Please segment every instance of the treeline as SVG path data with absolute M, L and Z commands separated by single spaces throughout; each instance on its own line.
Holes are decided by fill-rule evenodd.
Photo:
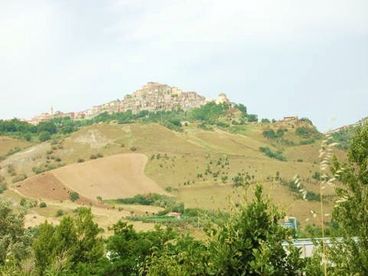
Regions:
M 58 118 L 39 123 L 38 125 L 33 125 L 18 119 L 6 120 L 0 120 L 0 135 L 4 135 L 11 136 L 27 140 L 28 141 L 34 140 L 45 141 L 51 139 L 52 135 L 63 134 L 68 134 L 73 132 L 81 126 L 86 124 L 88 122 L 74 121 L 69 118 Z
M 0 229 L 0 274 L 9 275 L 173 275 L 233 275 L 268 274 L 289 275 L 301 273 L 307 262 L 299 257 L 299 251 L 291 245 L 291 230 L 283 227 L 278 223 L 283 216 L 262 196 L 262 190 L 260 186 L 256 189 L 254 201 L 248 205 L 239 207 L 235 215 L 220 224 L 209 223 L 205 229 L 207 236 L 206 241 L 198 240 L 189 235 L 180 234 L 169 227 L 165 228 L 156 227 L 154 231 L 136 232 L 131 225 L 120 221 L 112 227 L 113 235 L 106 239 L 101 236 L 102 231 L 94 221 L 90 209 L 78 208 L 73 216 L 65 216 L 58 225 L 52 225 L 47 222 L 34 229 L 23 229 L 23 214 L 15 214 L 9 204 L 0 203 L 0 221 L 4 224 Z
M 114 121 L 120 124 L 138 122 L 159 123 L 173 130 L 180 131 L 183 123 L 188 122 L 199 122 L 208 125 L 216 125 L 224 127 L 229 125 L 226 121 L 230 123 L 236 123 L 241 124 L 247 122 L 258 121 L 257 116 L 253 114 L 248 114 L 245 106 L 241 104 L 233 106 L 226 104 L 218 104 L 211 102 L 198 108 L 193 109 L 186 112 L 180 109 L 169 111 L 158 111 L 156 112 L 142 111 L 138 113 L 132 113 L 131 111 L 108 114 L 107 112 L 90 119 L 80 120 L 73 120 L 69 118 L 57 118 L 42 122 L 37 125 L 33 125 L 18 119 L 6 120 L 0 120 L 0 135 L 7 135 L 12 136 L 30 141 L 45 141 L 50 139 L 55 136 L 69 134 L 77 130 L 81 127 L 103 122 L 110 122 Z M 232 108 L 239 111 L 240 115 L 237 121 L 230 116 Z

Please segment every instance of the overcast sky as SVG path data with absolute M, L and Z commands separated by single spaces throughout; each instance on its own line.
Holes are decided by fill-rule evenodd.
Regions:
M 321 131 L 354 122 L 368 115 L 368 0 L 225 0 L 108 0 L 33 1 L 0 0 L 0 118 L 26 118 L 49 110 L 51 106 L 61 111 L 77 111 L 118 98 L 134 91 L 150 80 L 179 87 L 185 90 L 194 90 L 208 97 L 216 97 L 219 92 L 225 92 L 231 100 L 245 104 L 250 112 L 257 114 L 261 117 L 278 118 L 288 115 L 309 116 Z

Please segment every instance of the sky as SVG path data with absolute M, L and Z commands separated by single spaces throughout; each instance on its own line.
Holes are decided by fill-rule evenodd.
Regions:
M 193 90 L 205 96 L 214 98 L 221 92 L 225 92 L 232 101 L 245 104 L 249 112 L 258 114 L 260 118 L 279 118 L 292 115 L 310 118 L 320 130 L 324 131 L 354 122 L 368 115 L 368 0 L 211 0 L 63 0 L 56 1 L 36 0 L 0 0 L 0 119 L 19 118 L 29 118 L 40 113 L 49 111 L 52 105 L 55 110 L 78 111 L 119 98 L 138 89 L 150 80 L 178 87 L 184 90 Z

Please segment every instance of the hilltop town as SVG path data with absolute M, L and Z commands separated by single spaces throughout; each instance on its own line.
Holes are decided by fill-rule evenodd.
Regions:
M 184 91 L 176 87 L 172 87 L 168 85 L 155 82 L 149 82 L 140 89 L 132 93 L 125 96 L 121 99 L 115 100 L 101 105 L 95 106 L 87 110 L 78 112 L 68 112 L 66 113 L 59 111 L 54 112 L 52 107 L 49 113 L 43 113 L 27 121 L 32 124 L 37 124 L 41 122 L 55 118 L 69 117 L 76 120 L 81 119 L 87 119 L 92 118 L 100 114 L 105 112 L 109 113 L 124 112 L 131 110 L 134 114 L 144 110 L 149 111 L 167 111 L 179 109 L 183 110 L 187 110 L 199 107 L 213 100 L 200 95 L 194 91 Z M 215 101 L 217 104 L 222 103 L 229 103 L 230 101 L 224 93 L 221 93 Z

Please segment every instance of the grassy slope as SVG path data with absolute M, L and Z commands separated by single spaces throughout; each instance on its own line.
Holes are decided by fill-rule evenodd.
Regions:
M 31 144 L 32 143 L 21 140 L 13 138 L 0 136 L 0 156 L 4 156 L 9 153 L 9 151 L 13 150 L 16 148 L 23 149 L 30 146 Z
M 122 153 L 129 153 L 134 146 L 137 152 L 147 155 L 148 161 L 145 170 L 146 175 L 164 188 L 169 186 L 178 189 L 172 193 L 189 207 L 218 208 L 228 207 L 229 199 L 236 200 L 243 192 L 239 189 L 233 189 L 231 178 L 238 173 L 247 172 L 254 177 L 254 182 L 262 183 L 266 191 L 274 201 L 291 215 L 296 215 L 301 221 L 310 217 L 310 210 L 318 211 L 318 202 L 307 202 L 296 199 L 296 195 L 283 186 L 268 179 L 279 172 L 284 179 L 290 179 L 297 174 L 304 180 L 303 184 L 311 191 L 318 191 L 318 184 L 309 183 L 312 174 L 318 170 L 318 153 L 320 141 L 307 145 L 286 146 L 263 137 L 262 132 L 270 125 L 252 124 L 237 127 L 232 129 L 233 133 L 218 129 L 211 131 L 202 130 L 192 125 L 185 128 L 183 132 L 175 132 L 157 124 L 129 124 L 125 125 L 109 124 L 99 124 L 82 129 L 54 145 L 48 143 L 39 145 L 17 154 L 1 163 L 2 166 L 12 164 L 20 171 L 25 171 L 29 177 L 33 174 L 31 168 L 47 162 L 47 155 L 60 157 L 62 164 L 74 164 L 80 159 L 88 160 L 92 154 L 101 154 L 107 156 Z M 259 150 L 259 146 L 267 146 L 275 150 L 282 150 L 287 159 L 287 163 L 264 156 Z M 272 127 L 283 127 L 289 129 L 284 138 L 297 143 L 302 140 L 294 134 L 297 126 L 287 125 L 272 125 Z M 211 175 L 199 178 L 198 174 L 204 174 L 208 165 L 212 170 L 218 172 L 220 176 L 228 176 L 226 183 L 222 183 L 221 177 L 215 178 Z M 226 157 L 230 164 L 223 167 L 216 165 L 218 160 Z M 160 159 L 150 157 L 158 154 L 162 155 Z M 339 151 L 338 155 L 343 157 L 343 152 Z M 53 154 L 47 154 L 51 149 Z M 300 158 L 304 162 L 297 162 Z

